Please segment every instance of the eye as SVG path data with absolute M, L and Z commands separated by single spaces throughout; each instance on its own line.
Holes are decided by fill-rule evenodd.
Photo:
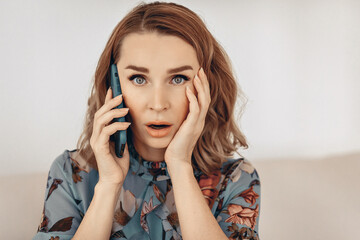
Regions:
M 174 80 L 175 79 L 175 82 L 179 83 L 179 81 L 176 81 L 176 79 L 183 79 L 185 81 L 189 81 L 189 78 L 183 75 L 177 75 L 172 79 Z M 175 85 L 179 85 L 181 84 L 177 84 Z
M 146 79 L 141 75 L 133 75 L 129 77 L 129 80 L 135 82 L 135 85 L 145 85 L 141 83 L 144 81 L 141 81 Z M 175 85 L 181 85 L 183 82 L 182 83 L 181 79 L 185 81 L 189 81 L 189 77 L 188 77 L 184 75 L 176 75 L 171 79 L 175 81 L 172 82 L 175 82 Z M 139 79 L 139 81 L 136 80 Z
M 128 79 L 131 81 L 135 80 L 135 81 L 135 82 L 139 83 L 136 81 L 136 79 L 143 79 L 144 80 L 143 76 L 139 75 L 133 75 Z M 138 85 L 143 85 L 141 84 L 135 84 Z

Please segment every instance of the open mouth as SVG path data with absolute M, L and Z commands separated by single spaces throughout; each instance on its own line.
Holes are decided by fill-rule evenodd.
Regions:
M 153 129 L 161 129 L 166 128 L 171 126 L 169 125 L 154 125 L 152 124 L 147 126 Z
M 172 130 L 173 125 L 159 124 L 160 125 L 154 124 L 148 124 L 150 125 L 146 125 L 146 130 L 149 135 L 155 138 L 161 138 L 167 136 Z

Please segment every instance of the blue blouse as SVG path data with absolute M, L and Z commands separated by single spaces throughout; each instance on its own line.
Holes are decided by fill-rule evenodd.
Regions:
M 182 239 L 181 230 L 178 218 L 171 181 L 165 162 L 152 162 L 142 159 L 133 148 L 129 148 L 130 156 L 130 167 L 121 190 L 114 214 L 112 229 L 110 239 L 114 240 L 125 239 L 162 239 L 166 240 L 175 239 Z M 227 162 L 223 163 L 220 169 L 209 176 L 194 170 L 194 175 L 213 215 L 226 235 L 232 239 L 259 239 L 258 231 L 260 207 L 260 180 L 257 171 L 247 159 L 240 158 L 238 159 L 227 159 Z M 53 161 L 49 171 L 44 200 L 44 205 L 41 220 L 33 240 L 68 240 L 74 236 L 92 200 L 95 186 L 99 178 L 98 171 L 90 167 L 88 163 L 80 158 L 76 158 L 77 150 L 66 150 Z

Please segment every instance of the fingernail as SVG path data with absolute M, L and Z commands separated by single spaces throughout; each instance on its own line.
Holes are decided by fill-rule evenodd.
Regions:
M 121 94 L 116 97 L 119 99 L 122 97 L 122 94 Z

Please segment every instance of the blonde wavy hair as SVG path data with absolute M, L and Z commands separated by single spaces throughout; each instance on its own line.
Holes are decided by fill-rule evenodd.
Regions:
M 211 101 L 205 121 L 205 126 L 197 142 L 192 155 L 192 167 L 208 175 L 219 169 L 226 158 L 232 158 L 234 152 L 241 154 L 237 151 L 237 147 L 249 148 L 244 135 L 238 127 L 234 118 L 234 109 L 237 99 L 242 100 L 239 106 L 241 116 L 247 100 L 245 96 L 233 75 L 231 62 L 225 51 L 208 30 L 201 18 L 191 10 L 181 5 L 173 3 L 156 1 L 151 3 L 141 2 L 128 13 L 115 27 L 104 49 L 98 62 L 88 103 L 88 107 L 85 119 L 83 131 L 77 143 L 78 154 L 88 162 L 91 167 L 98 170 L 95 157 L 89 142 L 93 129 L 94 114 L 104 103 L 107 90 L 107 82 L 110 78 L 110 65 L 119 61 L 122 41 L 130 33 L 156 32 L 156 33 L 176 36 L 187 42 L 195 49 L 200 66 L 202 66 L 210 84 Z M 128 127 L 128 146 L 133 148 L 131 129 Z

